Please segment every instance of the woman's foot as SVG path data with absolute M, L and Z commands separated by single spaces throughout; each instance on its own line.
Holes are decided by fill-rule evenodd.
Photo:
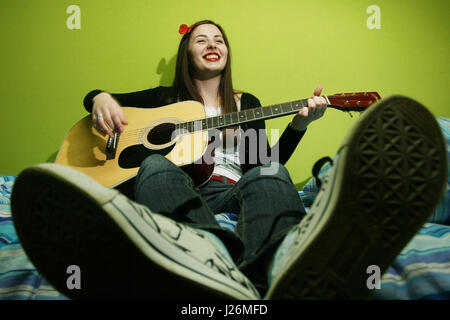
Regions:
M 11 205 L 14 224 L 22 246 L 31 261 L 42 275 L 58 290 L 70 298 L 81 299 L 105 298 L 174 299 L 260 299 L 259 294 L 252 284 L 237 268 L 232 260 L 207 233 L 189 227 L 158 214 L 152 213 L 148 208 L 130 200 L 116 191 L 102 186 L 83 174 L 66 167 L 54 164 L 41 164 L 24 170 L 18 177 L 13 188 Z M 78 271 L 79 290 L 73 286 Z
M 269 277 L 270 287 L 265 299 L 363 299 L 371 295 L 367 283 L 374 270 L 378 270 L 382 274 L 428 218 L 440 200 L 446 186 L 447 168 L 447 151 L 445 142 L 435 118 L 425 107 L 413 100 L 402 96 L 392 96 L 369 108 L 352 128 L 334 158 L 334 165 L 327 172 L 319 192 L 308 214 L 288 235 L 276 253 Z

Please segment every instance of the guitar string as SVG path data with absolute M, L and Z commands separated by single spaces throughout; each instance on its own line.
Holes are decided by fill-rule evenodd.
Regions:
M 130 142 L 134 142 L 140 144 L 143 142 L 141 138 L 144 128 L 140 128 L 124 132 L 119 135 L 119 139 L 118 143 L 123 144 L 125 141 L 125 144 L 130 144 Z M 158 145 L 167 144 L 173 142 L 177 138 L 186 134 L 202 134 L 203 137 L 203 132 L 214 128 L 208 128 L 204 129 L 200 129 L 192 132 L 184 131 L 176 135 L 175 138 Z M 163 131 L 162 128 L 166 129 L 168 127 L 172 127 L 175 131 L 175 124 L 171 123 L 163 123 L 158 127 L 153 128 L 153 134 L 157 134 Z M 202 121 L 209 118 L 203 118 L 202 119 L 188 120 L 184 122 L 195 121 Z M 338 106 L 328 105 L 328 107 L 335 108 L 333 109 L 342 110 Z M 109 137 L 104 137 L 103 135 L 103 139 L 105 139 L 105 143 L 107 143 Z M 364 110 L 358 110 L 355 112 L 361 112 Z M 286 116 L 293 113 L 289 112 Z M 279 114 L 277 115 L 283 116 L 283 114 Z M 229 124 L 229 126 L 233 126 L 233 124 Z M 216 118 L 215 116 L 210 118 Z M 172 130 L 171 136 L 173 132 Z
M 139 139 L 146 128 L 138 128 L 140 129 L 127 130 L 119 135 L 119 141 L 129 141 Z M 150 130 L 152 133 L 157 135 L 163 133 L 167 134 L 166 129 L 173 128 L 173 130 L 169 133 L 172 134 L 176 129 L 174 123 L 163 123 L 155 127 Z M 179 128 L 180 132 L 175 136 L 181 136 L 187 134 L 192 134 L 199 133 L 213 129 L 222 126 L 218 125 L 217 127 L 207 128 L 193 128 L 198 130 L 190 131 L 183 128 Z M 228 124 L 226 126 L 234 126 L 237 124 Z M 190 120 L 195 121 L 197 120 Z M 201 121 L 203 120 L 198 120 Z
M 135 141 L 141 143 L 140 140 L 141 140 L 142 132 L 132 132 L 131 134 L 128 132 L 124 132 L 118 137 L 119 142 L 126 142 Z M 172 141 L 176 138 L 184 135 L 193 134 L 202 134 L 206 131 L 208 131 L 208 129 L 203 129 L 205 130 L 201 130 L 194 132 L 184 132 L 177 134 L 175 138 L 173 139 L 169 139 L 171 140 L 164 143 L 164 144 Z M 107 139 L 104 136 L 103 139 Z
M 142 134 L 145 128 L 140 128 L 138 129 L 128 130 L 119 135 L 119 141 L 130 141 L 138 139 Z M 175 129 L 175 125 L 179 125 L 180 123 L 176 124 L 172 123 L 162 123 L 151 130 L 153 134 L 158 134 L 162 133 L 169 128 L 174 128 L 170 133 L 171 135 Z M 183 128 L 178 128 L 182 131 L 176 137 L 186 134 L 194 134 L 197 132 L 201 132 L 209 130 L 214 128 L 198 128 L 194 131 L 187 131 Z M 201 122 L 204 120 L 209 118 L 201 118 L 203 119 L 187 120 L 184 122 L 197 121 Z M 233 126 L 237 124 L 226 124 L 226 126 Z M 283 112 L 276 115 L 283 116 Z M 288 112 L 285 116 L 291 114 L 291 111 Z M 216 128 L 221 126 L 219 124 Z M 216 117 L 209 117 L 212 118 L 218 118 Z M 332 106 L 328 107 L 336 108 Z
M 375 97 L 368 95 L 357 95 L 351 96 L 351 94 L 347 94 L 343 95 L 338 95 L 328 96 L 329 99 L 336 99 L 343 100 L 343 98 L 349 98 L 348 101 L 367 100 L 371 100 Z M 234 113 L 240 113 L 245 111 L 249 111 L 259 109 L 266 108 L 281 107 L 281 108 L 285 105 L 290 103 L 292 108 L 293 103 L 302 103 L 307 101 L 309 99 L 303 99 L 301 100 L 288 102 L 280 104 L 272 105 L 264 107 L 259 107 L 246 110 L 229 113 L 230 115 Z M 220 117 L 218 116 L 214 117 L 209 117 L 198 119 L 188 119 L 183 122 L 178 124 L 181 124 L 189 122 L 202 121 L 209 118 L 215 118 Z M 328 107 L 336 109 L 344 108 L 346 106 L 342 107 L 335 105 L 328 105 Z M 359 111 L 357 110 L 350 110 L 355 107 L 347 106 L 348 111 Z M 221 116 L 225 116 L 228 114 L 223 114 Z M 290 110 L 289 112 L 296 111 L 294 110 Z M 140 131 L 143 129 L 135 129 Z M 173 125 L 169 123 L 168 126 Z M 368 92 L 369 94 L 372 92 Z M 280 112 L 280 116 L 282 115 Z M 165 125 L 164 123 L 161 125 Z M 234 124 L 230 124 L 231 126 Z
M 158 134 L 171 127 L 175 130 L 175 125 L 179 125 L 190 122 L 202 122 L 208 119 L 213 118 L 218 118 L 221 116 L 216 116 L 214 117 L 209 117 L 198 119 L 199 118 L 186 119 L 182 120 L 185 122 L 177 123 L 163 123 L 155 127 L 151 130 L 154 134 Z M 120 135 L 119 140 L 122 141 L 128 141 L 135 140 L 140 137 L 142 133 L 145 128 L 140 128 L 138 129 L 128 130 Z M 196 132 L 201 132 L 210 129 L 221 127 L 219 122 L 218 125 L 212 128 L 197 128 L 197 130 L 184 132 L 183 130 L 178 136 L 182 134 L 193 134 Z M 281 116 L 286 116 L 290 114 L 296 110 L 292 110 L 285 114 L 281 113 L 275 114 Z M 328 107 L 340 110 L 338 106 L 328 105 Z M 361 97 L 361 100 L 367 100 L 371 98 L 372 97 Z M 237 124 L 224 124 L 226 126 L 233 126 Z M 270 107 L 282 107 L 279 105 L 267 106 Z M 267 107 L 254 108 L 256 109 L 267 108 Z M 252 121 L 254 119 L 245 119 L 248 121 Z M 246 111 L 250 111 L 253 109 L 245 110 Z M 352 110 L 352 107 L 347 108 Z M 178 128 L 182 130 L 185 128 Z M 238 111 L 233 113 L 239 113 Z M 264 118 L 263 116 L 259 119 Z M 239 116 L 238 121 L 239 123 Z
M 118 137 L 119 142 L 126 142 L 135 141 L 140 143 L 142 133 L 144 129 L 134 129 L 136 130 L 126 131 L 119 135 L 119 139 Z M 201 129 L 193 132 L 187 131 L 183 131 L 178 134 L 172 140 L 165 142 L 168 143 L 172 141 L 176 138 L 184 135 L 193 134 L 202 134 L 206 131 L 209 131 L 211 128 L 207 129 Z M 152 131 L 157 134 L 161 132 L 163 130 L 159 130 L 156 126 Z M 109 137 L 104 136 L 103 139 L 108 139 Z M 167 124 L 168 127 L 172 124 Z M 174 131 L 170 132 L 172 134 L 173 132 Z M 233 129 L 230 130 L 234 131 Z
M 202 118 L 201 119 L 195 118 L 187 119 L 183 119 L 181 123 L 163 123 L 158 126 L 154 127 L 157 128 L 165 129 L 167 128 L 175 125 L 179 125 L 190 122 L 203 122 L 204 120 L 218 118 L 220 117 L 220 114 L 219 116 Z M 127 131 L 128 133 L 135 132 L 140 132 L 145 129 L 142 128 L 138 128 L 140 129 L 135 129 Z M 226 124 L 226 126 L 232 126 L 237 124 Z M 295 110 L 289 111 L 289 113 L 284 115 L 288 115 Z M 277 115 L 283 116 L 283 113 L 278 113 Z M 244 110 L 246 111 L 250 111 L 253 109 L 248 109 L 250 110 Z M 240 122 L 239 118 L 241 117 L 238 117 L 238 122 Z M 261 120 L 265 117 L 260 117 Z M 226 116 L 226 114 L 222 115 L 221 116 Z M 250 122 L 252 120 L 254 120 L 250 118 Z M 217 127 L 220 127 L 219 123 Z M 234 112 L 234 113 L 238 113 L 239 112 Z M 230 113 L 230 115 L 233 114 L 233 113 Z M 206 128 L 209 129 L 213 129 L 211 128 Z M 207 129 L 203 129 L 201 130 L 205 130 Z M 246 119 L 248 122 L 249 120 Z M 256 120 L 258 120 L 259 119 L 254 119 Z
M 249 111 L 258 109 L 276 107 L 282 107 L 284 104 L 301 102 L 300 103 L 307 101 L 307 99 L 302 99 L 304 100 L 294 101 L 290 102 L 276 105 L 272 105 L 265 107 L 261 107 L 230 113 L 229 115 L 236 113 L 238 114 L 245 111 Z M 185 119 L 180 123 L 175 124 L 179 125 L 190 122 L 202 122 L 207 119 L 212 118 L 217 118 L 221 116 L 225 116 L 229 114 L 225 114 L 213 117 L 208 117 L 199 119 L 197 118 Z M 350 100 L 348 101 L 357 100 L 355 99 L 362 100 L 368 100 L 374 98 L 370 96 L 349 96 Z M 176 125 L 172 123 L 162 123 L 161 125 L 154 127 L 157 128 L 166 129 L 171 126 Z M 329 99 L 338 99 L 347 98 L 347 96 L 328 96 Z M 130 133 L 135 132 L 142 132 L 143 128 L 138 128 L 140 129 L 136 129 L 126 132 Z M 346 108 L 342 107 L 334 105 L 328 105 L 328 107 L 340 110 L 340 108 Z M 349 111 L 360 111 L 358 110 L 352 110 L 352 107 L 346 107 L 351 110 L 347 110 Z M 292 110 L 285 114 L 287 117 L 290 113 L 296 110 Z M 283 113 L 278 113 L 279 116 L 283 116 Z M 227 124 L 227 125 L 232 126 L 235 124 Z M 220 125 L 216 126 L 220 128 Z M 212 129 L 211 127 L 206 129 Z M 353 107 L 354 109 L 358 107 Z M 205 128 L 201 130 L 206 130 Z M 264 119 L 264 117 L 259 117 L 262 118 Z M 238 119 L 239 122 L 239 116 Z M 344 111 L 346 110 L 341 110 Z
M 212 118 L 217 118 L 221 116 L 226 116 L 227 114 L 217 116 L 213 117 L 207 117 L 199 119 L 198 118 L 184 119 L 182 123 L 178 123 L 175 125 L 179 125 L 190 122 L 194 122 L 198 121 L 201 122 L 207 119 Z M 282 104 L 278 105 L 273 105 L 265 107 L 259 107 L 251 109 L 229 113 L 229 115 L 236 113 L 238 114 L 242 112 L 243 113 L 246 111 L 248 111 L 265 108 L 276 107 L 282 107 Z M 174 123 L 162 123 L 161 125 L 154 127 L 157 128 L 165 129 L 167 128 L 174 125 Z M 139 134 L 145 129 L 141 128 L 140 129 L 136 129 L 126 132 L 130 133 L 134 131 L 135 132 L 139 132 Z M 280 113 L 279 115 L 281 116 L 284 114 Z M 228 124 L 232 126 L 236 124 Z M 209 129 L 214 129 L 212 128 L 206 128 Z M 293 109 L 292 111 L 288 111 L 290 112 L 294 111 Z M 239 118 L 238 116 L 238 120 L 239 122 Z M 216 127 L 220 127 L 219 125 Z M 205 130 L 207 129 L 203 129 L 201 130 Z M 288 115 L 290 114 L 285 114 Z

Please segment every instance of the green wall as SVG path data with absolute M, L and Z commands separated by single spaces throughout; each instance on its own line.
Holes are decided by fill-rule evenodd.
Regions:
M 25 167 L 51 159 L 59 147 L 68 129 L 85 114 L 81 100 L 89 90 L 99 88 L 114 92 L 127 92 L 162 85 L 170 85 L 173 78 L 174 60 L 179 40 L 178 28 L 181 23 L 189 24 L 205 18 L 215 20 L 225 28 L 231 42 L 234 84 L 236 88 L 253 93 L 266 105 L 309 97 L 318 84 L 323 85 L 325 94 L 358 91 L 377 91 L 384 97 L 394 94 L 408 95 L 427 105 L 436 116 L 450 117 L 446 95 L 449 90 L 449 1 L 389 0 L 355 0 L 289 1 L 241 0 L 218 1 L 132 0 L 128 1 L 108 0 L 48 0 L 32 1 L 17 0 L 2 3 L 0 10 L 0 30 L 2 42 L 0 61 L 1 126 L 0 131 L 0 174 L 16 175 Z M 317 158 L 334 154 L 348 129 L 357 118 L 330 108 L 322 120 L 312 124 L 307 134 L 288 164 L 294 183 L 302 182 L 310 176 L 311 168 Z M 81 8 L 81 29 L 69 30 L 65 21 L 71 16 L 65 9 L 74 4 Z M 365 23 L 371 15 L 365 10 L 375 3 L 381 10 L 381 29 L 369 29 Z M 291 117 L 269 120 L 268 128 L 285 128 Z

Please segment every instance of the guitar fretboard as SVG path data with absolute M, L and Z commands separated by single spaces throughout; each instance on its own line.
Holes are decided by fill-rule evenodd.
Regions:
M 269 119 L 297 113 L 300 108 L 307 107 L 307 99 L 303 99 L 301 100 L 295 101 L 263 107 L 254 108 L 213 117 L 181 123 L 176 125 L 176 130 L 186 131 L 190 133 L 210 129 L 220 129 L 254 121 L 264 119 Z

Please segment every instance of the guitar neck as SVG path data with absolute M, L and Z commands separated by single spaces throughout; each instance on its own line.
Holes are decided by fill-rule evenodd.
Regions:
M 306 107 L 308 99 L 304 99 L 263 107 L 254 108 L 213 117 L 176 124 L 176 129 L 186 132 L 192 132 L 213 129 L 222 129 L 258 120 L 265 120 L 297 113 L 301 108 Z M 381 99 L 380 95 L 376 92 L 355 92 L 351 93 L 342 93 L 329 96 L 324 96 L 327 102 L 327 106 L 339 110 L 346 112 L 355 111 L 361 112 L 374 103 Z
M 185 130 L 192 132 L 211 129 L 222 129 L 258 120 L 265 120 L 297 113 L 302 108 L 307 106 L 307 99 L 300 100 L 263 107 L 254 108 L 213 117 L 181 123 L 176 125 L 176 129 Z

